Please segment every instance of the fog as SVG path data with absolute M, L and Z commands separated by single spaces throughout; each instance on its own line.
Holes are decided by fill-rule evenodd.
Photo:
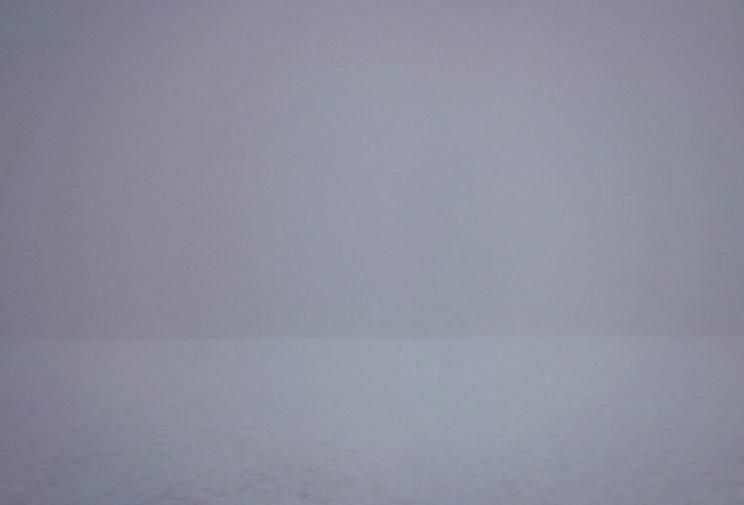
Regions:
M 744 15 L 744 2 L 723 0 L 405 1 L 209 1 L 2 0 L 0 15 L 0 505 L 265 504 L 494 505 L 744 503 Z
M 559 2 L 3 2 L 0 11 L 0 337 L 261 336 L 741 335 L 744 330 L 744 167 L 741 144 L 744 133 L 744 6 L 736 2 L 657 1 L 589 2 Z

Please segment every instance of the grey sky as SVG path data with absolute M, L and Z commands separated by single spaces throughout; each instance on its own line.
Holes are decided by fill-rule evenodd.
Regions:
M 744 3 L 733 1 L 571 1 L 555 2 L 198 2 L 1 2 L 0 13 L 0 336 L 317 335 L 744 334 Z

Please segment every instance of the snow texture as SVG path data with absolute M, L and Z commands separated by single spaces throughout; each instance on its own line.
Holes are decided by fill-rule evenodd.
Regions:
M 683 504 L 732 505 L 744 503 L 744 340 L 687 338 L 330 339 L 38 340 L 0 342 L 0 505 L 141 504 L 605 504 Z

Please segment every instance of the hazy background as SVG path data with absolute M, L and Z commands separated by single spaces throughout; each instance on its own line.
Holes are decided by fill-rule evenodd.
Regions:
M 733 1 L 280 2 L 78 2 L 22 0 L 0 3 L 0 336 L 495 335 L 744 334 L 744 3 Z

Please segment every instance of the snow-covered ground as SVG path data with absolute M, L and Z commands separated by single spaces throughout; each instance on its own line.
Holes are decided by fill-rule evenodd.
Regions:
M 705 338 L 319 339 L 204 339 L 196 340 L 48 340 L 0 342 L 0 501 L 1 505 L 134 504 L 471 504 L 675 504 L 744 504 L 744 339 Z

